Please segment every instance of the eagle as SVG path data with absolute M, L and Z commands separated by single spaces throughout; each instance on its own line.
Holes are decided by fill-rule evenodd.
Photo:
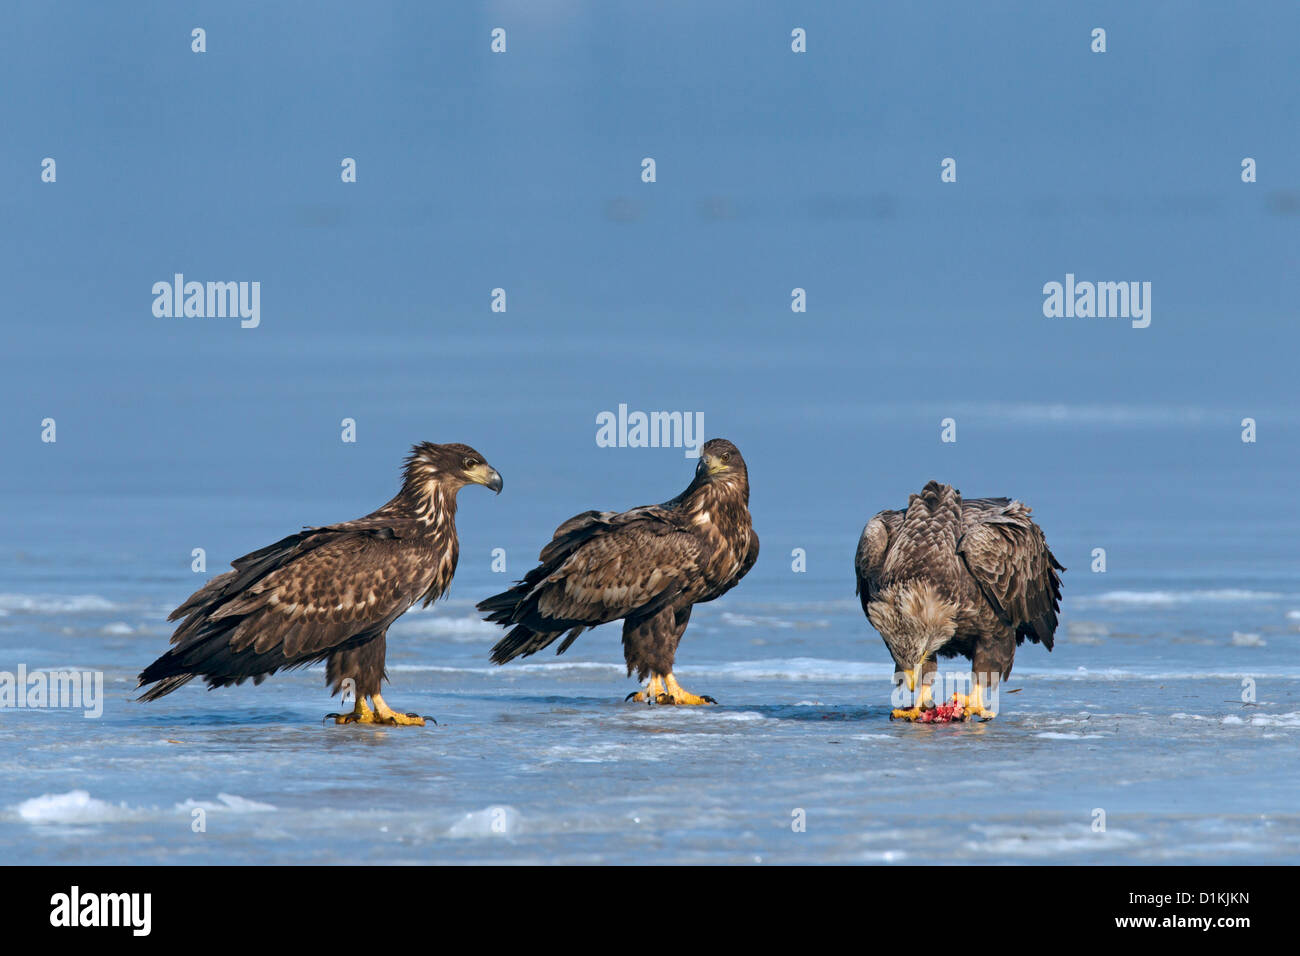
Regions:
M 182 620 L 171 638 L 172 647 L 139 674 L 139 688 L 152 684 L 138 700 L 153 701 L 202 676 L 210 689 L 253 680 L 256 685 L 276 671 L 326 661 L 326 679 L 335 695 L 350 689 L 356 700 L 351 713 L 327 715 L 337 722 L 424 726 L 424 717 L 392 711 L 379 693 L 385 672 L 386 630 L 420 598 L 426 607 L 447 591 L 459 560 L 455 518 L 458 491 L 471 482 L 501 492 L 502 476 L 467 444 L 416 444 L 405 461 L 402 488 L 388 503 L 362 518 L 331 525 L 307 528 L 233 561 L 231 570 L 213 578 L 170 614 L 168 621 Z
M 747 468 L 739 449 L 724 438 L 705 442 L 692 481 L 682 493 L 662 504 L 643 506 L 620 513 L 588 510 L 562 523 L 539 554 L 540 563 L 511 588 L 477 604 L 488 620 L 511 629 L 490 651 L 496 665 L 536 653 L 567 633 L 556 652 L 563 653 L 585 629 L 623 619 L 622 640 L 628 675 L 647 682 L 644 689 L 628 695 L 627 699 L 647 703 L 697 705 L 717 703 L 712 697 L 696 695 L 681 687 L 673 673 L 676 652 L 695 604 L 711 601 L 731 590 L 754 567 L 760 544 L 751 524 Z
M 956 488 L 931 480 L 919 494 L 910 495 L 907 510 L 884 510 L 872 517 L 861 534 L 855 558 L 857 589 L 864 612 L 885 641 L 899 674 L 913 693 L 921 685 L 913 707 L 894 710 L 891 716 L 916 721 L 931 704 L 930 688 L 937 666 L 935 658 L 962 655 L 972 661 L 971 693 L 960 700 L 967 714 L 989 720 L 996 715 L 996 691 L 1000 680 L 1010 676 L 1015 650 L 1026 638 L 1051 650 L 1058 621 L 1061 565 L 1048 547 L 1042 530 L 1030 517 L 1031 509 L 1019 501 L 1006 498 L 963 499 Z

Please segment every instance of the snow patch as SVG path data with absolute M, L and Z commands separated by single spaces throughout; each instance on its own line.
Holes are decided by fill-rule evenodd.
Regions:
M 83 789 L 60 794 L 46 794 L 23 801 L 16 809 L 20 819 L 33 824 L 88 824 L 118 821 L 131 818 L 136 813 L 124 804 L 115 805 L 92 797 Z

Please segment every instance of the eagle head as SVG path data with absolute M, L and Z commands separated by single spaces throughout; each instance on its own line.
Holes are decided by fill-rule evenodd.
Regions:
M 868 608 L 868 618 L 884 639 L 896 666 L 896 671 L 902 673 L 910 691 L 915 691 L 924 662 L 954 636 L 957 604 L 945 598 L 933 584 L 927 581 L 912 581 L 883 589 Z
M 725 439 L 717 438 L 706 441 L 701 449 L 695 477 L 698 482 L 717 481 L 743 481 L 747 488 L 747 470 L 745 462 L 738 448 L 731 442 Z
M 502 490 L 503 482 L 501 475 L 487 463 L 483 455 L 471 447 L 462 443 L 439 444 L 424 442 L 414 446 L 406 461 L 405 481 L 408 486 L 422 490 L 433 484 L 453 494 L 467 484 L 480 484 L 498 493 Z

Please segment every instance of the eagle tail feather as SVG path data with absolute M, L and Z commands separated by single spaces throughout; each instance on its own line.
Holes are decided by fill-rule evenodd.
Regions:
M 552 632 L 537 632 L 522 624 L 518 624 L 513 628 L 491 649 L 491 662 L 500 665 L 520 656 L 529 656 L 546 647 L 564 633 L 564 630 Z M 576 635 L 572 633 L 560 650 L 564 650 Z M 574 628 L 580 632 L 583 628 Z
M 154 678 L 157 682 L 144 693 L 138 697 L 137 701 L 146 702 L 156 700 L 176 690 L 190 681 L 197 675 L 190 673 L 179 673 L 160 678 Z M 145 679 L 145 674 L 141 673 L 139 687 L 151 682 Z

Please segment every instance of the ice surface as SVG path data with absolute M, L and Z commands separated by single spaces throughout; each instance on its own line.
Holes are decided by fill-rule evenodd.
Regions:
M 720 706 L 690 709 L 629 704 L 616 627 L 592 631 L 561 658 L 546 654 L 499 669 L 485 662 L 487 644 L 464 607 L 441 605 L 396 628 L 390 646 L 390 703 L 438 718 L 429 728 L 340 727 L 320 719 L 331 708 L 320 668 L 277 676 L 265 684 L 210 692 L 192 686 L 148 706 L 132 702 L 135 671 L 166 644 L 155 617 L 164 597 L 151 592 L 84 600 L 10 594 L 16 614 L 1 625 L 13 647 L 37 647 L 44 659 L 75 659 L 105 672 L 106 712 L 98 721 L 54 710 L 0 710 L 0 845 L 13 860 L 113 862 L 736 862 L 1295 862 L 1300 860 L 1297 747 L 1300 742 L 1300 657 L 1291 642 L 1240 647 L 1216 633 L 1273 634 L 1286 609 L 1254 600 L 1092 606 L 1053 654 L 1025 645 L 994 722 L 919 726 L 889 721 L 891 664 L 852 602 L 808 602 L 769 590 L 750 604 L 738 593 L 696 611 L 677 673 L 686 687 L 718 697 Z M 1167 625 L 1170 607 L 1206 607 L 1182 625 L 1207 636 L 1189 643 Z M 1244 678 L 1254 680 L 1256 700 L 1243 702 Z M 1106 810 L 1105 832 L 1091 826 L 1097 808 Z M 202 833 L 190 826 L 199 808 L 208 815 Z M 759 646 L 750 639 L 759 630 L 774 636 Z M 780 628 L 767 618 L 804 623 Z
M 52 863 L 761 863 L 1300 863 L 1300 571 L 1293 554 L 1300 527 L 1294 515 L 1234 513 L 1207 530 L 1185 516 L 1215 516 L 1217 496 L 1239 494 L 1240 473 L 1160 487 L 1168 517 L 1140 525 L 1116 488 L 1045 465 L 1036 478 L 960 479 L 968 494 L 1024 494 L 1066 566 L 1061 628 L 1054 652 L 1023 644 L 993 722 L 919 726 L 890 721 L 892 661 L 852 594 L 855 535 L 874 510 L 903 503 L 912 487 L 875 477 L 869 454 L 850 462 L 842 491 L 771 487 L 781 470 L 756 482 L 752 504 L 765 551 L 748 579 L 719 601 L 695 608 L 676 666 L 683 686 L 721 701 L 715 708 L 632 705 L 617 624 L 583 634 L 563 657 L 548 651 L 496 668 L 486 657 L 497 633 L 474 617 L 473 604 L 519 575 L 558 521 L 584 507 L 637 505 L 690 472 L 675 451 L 669 463 L 645 457 L 646 488 L 624 488 L 642 469 L 622 459 L 575 492 L 575 474 L 519 474 L 482 442 L 508 483 L 502 498 L 461 496 L 461 562 L 450 599 L 402 617 L 388 634 L 389 703 L 438 719 L 424 729 L 334 725 L 321 666 L 211 693 L 196 682 L 153 704 L 135 703 L 135 674 L 168 646 L 167 613 L 207 576 L 190 571 L 191 548 L 207 547 L 208 573 L 302 524 L 350 518 L 384 499 L 369 467 L 315 499 L 293 489 L 255 494 L 237 481 L 212 495 L 166 496 L 183 482 L 166 468 L 141 476 L 148 493 L 0 496 L 6 532 L 0 553 L 0 670 L 81 667 L 104 673 L 103 717 L 86 720 L 78 710 L 0 709 L 0 859 Z M 1291 470 L 1280 468 L 1239 500 L 1264 502 Z M 1077 434 L 1034 461 L 1076 460 Z M 793 432 L 753 455 L 760 465 L 799 439 Z M 510 574 L 492 573 L 488 556 L 498 544 L 509 553 Z M 1088 571 L 1091 548 L 1107 545 L 1111 571 Z M 1169 440 L 1151 453 L 1169 461 L 1195 443 Z M 787 557 L 795 546 L 808 550 L 807 573 L 792 573 Z M 522 460 L 549 460 L 550 448 L 514 449 Z M 784 408 L 767 403 L 761 435 Z M 1141 455 L 1151 436 L 1138 434 L 1127 454 Z M 1025 438 L 1014 429 L 995 436 L 1001 444 Z M 1094 830 L 1094 810 L 1105 811 L 1106 830 Z M 338 487 L 354 488 L 357 500 L 339 500 Z

